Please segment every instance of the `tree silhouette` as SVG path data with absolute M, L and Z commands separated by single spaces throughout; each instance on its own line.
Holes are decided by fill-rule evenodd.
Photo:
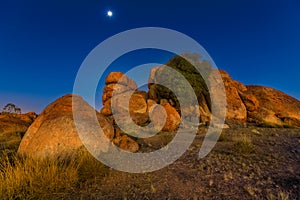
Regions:
M 5 114 L 21 114 L 21 108 L 20 108 L 15 105 L 11 103 L 8 103 L 7 106 L 6 104 L 2 110 L 2 113 Z

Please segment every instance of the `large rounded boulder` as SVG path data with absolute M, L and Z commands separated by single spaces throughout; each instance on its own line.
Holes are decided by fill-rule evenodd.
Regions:
M 95 115 L 107 139 L 112 140 L 114 137 L 114 129 L 112 123 L 104 116 L 96 111 L 90 106 L 79 96 L 65 95 L 49 105 L 45 109 L 31 125 L 24 136 L 19 147 L 18 152 L 23 154 L 40 155 L 57 155 L 71 152 L 80 148 L 84 145 L 83 144 L 78 134 L 73 117 L 73 106 L 75 105 L 83 120 L 85 119 L 84 123 L 80 124 L 81 128 L 80 129 L 86 135 L 92 134 L 90 130 L 93 124 L 92 119 L 94 114 Z M 96 140 L 94 144 L 98 144 Z

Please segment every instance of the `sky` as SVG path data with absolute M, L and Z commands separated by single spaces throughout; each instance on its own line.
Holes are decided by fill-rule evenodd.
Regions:
M 32 110 L 39 113 L 50 103 L 64 94 L 72 93 L 73 85 L 77 72 L 85 58 L 97 45 L 112 36 L 126 30 L 142 27 L 162 27 L 172 29 L 183 33 L 194 39 L 205 48 L 219 68 L 225 70 L 236 80 L 248 85 L 261 85 L 276 88 L 300 100 L 300 55 L 300 2 L 296 0 L 189 0 L 182 1 L 176 0 L 126 0 L 19 0 L 6 1 L 1 0 L 0 13 L 0 67 L 1 71 L 0 86 L 0 109 L 10 102 L 22 108 L 23 112 Z M 121 71 L 125 72 L 135 65 L 146 63 L 164 63 L 168 61 L 168 53 L 155 51 L 137 52 L 120 59 L 106 71 Z M 107 16 L 108 9 L 114 13 L 112 17 Z

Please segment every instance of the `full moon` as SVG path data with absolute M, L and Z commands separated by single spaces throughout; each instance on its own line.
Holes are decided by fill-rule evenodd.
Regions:
M 112 17 L 113 16 L 113 12 L 112 11 L 108 11 L 107 14 L 107 16 Z

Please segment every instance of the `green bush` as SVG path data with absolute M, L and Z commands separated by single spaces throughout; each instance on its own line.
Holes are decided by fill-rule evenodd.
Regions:
M 210 75 L 211 65 L 208 61 L 200 61 L 200 56 L 196 54 L 191 54 L 187 53 L 181 56 L 178 55 L 170 59 L 170 61 L 165 64 L 178 72 L 189 82 L 189 84 L 194 90 L 193 94 L 188 94 L 187 91 L 186 84 L 180 79 L 178 75 L 174 73 L 167 68 L 160 70 L 156 75 L 156 79 L 160 82 L 165 84 L 163 85 L 170 85 L 174 89 L 180 94 L 184 97 L 183 101 L 188 101 L 184 103 L 187 105 L 192 105 L 197 102 L 187 102 L 191 100 L 190 95 L 196 94 L 198 101 L 201 102 L 206 101 L 210 108 L 210 97 L 207 86 L 202 76 L 199 72 L 195 67 L 205 69 L 206 74 L 204 75 L 206 76 Z M 155 90 L 158 95 L 158 102 L 161 99 L 171 99 L 175 103 L 175 107 L 178 111 L 180 106 L 175 94 L 168 88 L 158 84 L 154 84 Z

